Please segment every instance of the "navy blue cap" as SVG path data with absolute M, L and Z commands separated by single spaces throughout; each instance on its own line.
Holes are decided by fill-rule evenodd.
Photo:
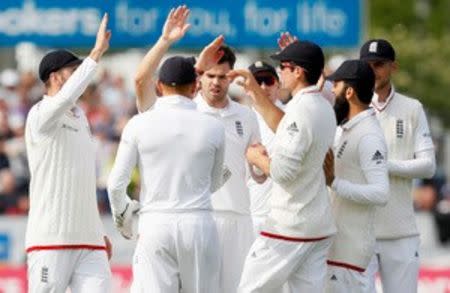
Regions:
M 159 74 L 159 80 L 164 84 L 171 86 L 183 85 L 195 82 L 197 77 L 192 58 L 187 58 L 179 56 L 175 56 L 165 60 L 160 69 Z
M 370 65 L 366 62 L 362 60 L 345 60 L 338 68 L 335 72 L 326 78 L 333 81 L 343 81 L 348 82 L 359 89 L 361 97 L 359 96 L 360 100 L 367 103 L 371 100 L 373 94 L 373 90 L 375 85 L 375 75 Z
M 295 41 L 276 54 L 272 55 L 271 58 L 277 60 L 281 62 L 288 61 L 292 62 L 304 68 L 309 71 L 316 72 L 322 72 L 324 65 L 325 60 L 323 52 L 321 48 L 316 44 L 312 42 L 308 41 Z
M 66 50 L 57 50 L 49 53 L 44 56 L 40 63 L 39 68 L 39 77 L 44 83 L 48 80 L 51 73 L 59 70 L 63 68 L 81 64 L 83 61 L 71 52 Z
M 272 74 L 278 81 L 278 75 L 275 68 L 271 65 L 263 61 L 256 61 L 248 67 L 248 70 L 254 75 L 258 73 L 266 72 Z
M 395 61 L 396 56 L 395 51 L 391 44 L 387 40 L 381 39 L 373 39 L 368 41 L 361 47 L 360 52 L 360 59 L 366 61 Z

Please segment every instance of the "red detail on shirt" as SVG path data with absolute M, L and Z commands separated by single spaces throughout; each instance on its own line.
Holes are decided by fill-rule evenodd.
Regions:
M 106 250 L 105 246 L 90 245 L 82 244 L 78 244 L 74 245 L 54 245 L 36 246 L 32 246 L 26 249 L 27 253 L 38 250 L 66 250 L 64 249 L 71 250 L 81 249 L 96 250 Z
M 362 272 L 361 273 L 365 271 L 365 269 L 349 264 L 340 262 L 332 261 L 328 260 L 327 263 L 328 265 L 342 267 L 353 270 L 360 272 Z
M 306 238 L 290 237 L 271 233 L 262 231 L 261 233 L 260 231 L 260 235 L 270 238 L 271 238 L 288 241 L 297 242 L 314 242 L 323 240 L 328 238 L 328 236 L 321 237 L 315 238 Z

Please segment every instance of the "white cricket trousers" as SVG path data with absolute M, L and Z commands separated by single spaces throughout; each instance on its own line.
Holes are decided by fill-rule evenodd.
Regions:
M 231 212 L 226 212 L 214 211 L 213 215 L 219 235 L 220 250 L 219 254 L 221 259 L 220 280 L 220 288 L 219 292 L 224 293 L 236 293 L 239 283 L 244 265 L 245 259 L 255 238 L 251 216 L 239 214 Z
M 322 292 L 324 288 L 325 279 L 327 271 L 327 265 L 326 263 L 328 252 L 332 242 L 332 237 L 313 242 L 298 242 L 275 239 L 263 236 L 259 236 L 252 246 L 246 259 L 242 276 L 239 286 L 238 292 L 243 293 L 278 293 L 282 291 L 283 284 L 287 283 L 290 292 L 294 293 L 301 292 Z
M 131 288 L 131 293 L 176 293 L 180 292 L 187 293 L 213 293 L 218 292 L 220 262 L 218 236 L 214 221 L 209 211 L 194 211 L 192 212 L 166 213 L 146 213 L 140 215 L 139 224 L 139 235 L 133 261 L 133 280 Z
M 360 272 L 355 270 L 337 266 L 328 265 L 326 286 L 325 293 L 373 293 L 369 285 L 369 280 L 368 276 L 366 272 Z
M 377 240 L 376 245 L 376 252 L 369 265 L 366 271 L 369 278 L 370 285 L 372 288 L 372 292 L 375 292 L 375 280 L 377 271 L 379 272 L 383 289 L 383 293 L 413 293 L 417 292 L 420 261 L 419 256 L 420 240 L 419 236 L 414 236 L 397 239 L 387 240 Z
M 111 284 L 111 272 L 109 263 L 107 257 L 106 251 L 102 250 L 76 249 L 63 249 L 59 250 L 38 250 L 29 252 L 27 256 L 28 274 L 28 292 L 31 293 L 65 293 L 67 288 L 70 288 L 72 293 L 109 293 L 112 291 Z

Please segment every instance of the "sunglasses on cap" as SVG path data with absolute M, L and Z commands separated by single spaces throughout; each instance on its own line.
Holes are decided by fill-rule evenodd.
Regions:
M 261 76 L 256 75 L 255 78 L 258 84 L 261 85 L 264 83 L 267 86 L 273 86 L 275 84 L 276 80 L 276 78 L 274 76 L 270 75 L 259 75 Z

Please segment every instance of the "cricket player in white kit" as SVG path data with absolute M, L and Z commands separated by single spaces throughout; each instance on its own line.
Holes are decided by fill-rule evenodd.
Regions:
M 26 243 L 28 274 L 28 292 L 65 292 L 68 287 L 73 293 L 88 292 L 111 292 L 111 273 L 108 261 L 112 247 L 104 234 L 96 199 L 95 147 L 86 116 L 76 102 L 92 79 L 99 60 L 108 48 L 111 35 L 106 29 L 108 18 L 105 14 L 100 25 L 95 45 L 87 58 L 83 61 L 68 51 L 60 50 L 48 53 L 42 60 L 39 67 L 39 78 L 45 83 L 46 93 L 41 101 L 32 107 L 27 118 L 25 134 L 26 146 L 31 176 L 30 189 L 30 207 L 26 237 Z
M 337 230 L 328 257 L 328 268 L 326 292 L 333 293 L 339 293 L 364 292 L 371 293 L 368 276 L 364 273 L 375 251 L 375 237 L 374 216 L 377 206 L 383 206 L 387 204 L 389 193 L 389 183 L 386 162 L 387 148 L 383 133 L 372 109 L 368 109 L 372 98 L 375 80 L 375 76 L 369 64 L 359 60 L 347 60 L 327 79 L 334 81 L 333 91 L 335 95 L 336 116 L 345 120 L 340 121 L 335 141 L 334 154 L 330 153 L 327 157 L 324 169 L 328 185 L 332 187 L 333 209 Z
M 218 237 L 215 223 L 212 217 L 211 194 L 221 186 L 223 165 L 225 132 L 221 122 L 196 111 L 196 105 L 192 100 L 196 91 L 196 72 L 191 61 L 183 57 L 171 57 L 164 62 L 159 73 L 158 87 L 163 96 L 158 100 L 152 109 L 134 117 L 127 124 L 123 132 L 115 163 L 108 182 L 108 188 L 113 214 L 120 215 L 126 213 L 129 200 L 126 191 L 134 165 L 138 164 L 141 177 L 141 185 L 139 219 L 139 237 L 133 260 L 133 273 L 134 277 L 131 292 L 143 292 L 168 293 L 172 292 L 195 293 L 218 292 L 220 261 Z
M 419 248 L 420 244 L 419 233 L 416 225 L 412 197 L 412 179 L 417 178 L 431 178 L 435 171 L 435 159 L 434 148 L 425 114 L 421 103 L 417 100 L 397 93 L 391 82 L 391 74 L 395 72 L 397 68 L 394 49 L 390 43 L 382 39 L 375 39 L 365 42 L 360 51 L 360 59 L 368 61 L 376 74 L 375 93 L 372 100 L 372 104 L 384 133 L 388 150 L 388 159 L 387 163 L 390 183 L 390 197 L 386 207 L 378 209 L 375 214 L 375 230 L 377 241 L 376 254 L 368 270 L 372 278 L 372 285 L 375 281 L 375 273 L 379 270 L 384 293 L 397 292 L 417 292 L 417 287 L 419 268 Z
M 269 177 L 263 184 L 257 182 L 251 177 L 248 182 L 251 203 L 250 207 L 255 234 L 257 236 L 259 235 L 270 209 L 268 201 L 272 187 L 272 181 Z M 280 87 L 279 78 L 275 68 L 266 62 L 261 61 L 257 61 L 250 65 L 248 69 L 252 74 L 257 82 L 269 97 L 269 99 L 279 108 L 283 110 L 284 106 L 279 99 L 280 91 Z M 275 136 L 275 132 L 269 127 L 262 116 L 255 110 L 261 135 L 261 142 L 267 149 L 270 154 Z
M 139 243 L 135 254 L 133 268 L 135 276 L 132 292 L 213 292 L 218 292 L 219 284 L 220 257 L 216 228 L 211 216 L 211 194 L 221 186 L 218 176 L 222 177 L 222 170 L 223 152 L 224 130 L 220 122 L 196 111 L 196 105 L 190 99 L 196 91 L 192 60 L 177 57 L 178 63 L 168 60 L 169 67 L 162 65 L 157 90 L 164 95 L 151 110 L 147 111 L 155 102 L 156 98 L 155 84 L 153 76 L 162 58 L 172 44 L 183 37 L 189 26 L 186 21 L 190 11 L 185 5 L 171 10 L 164 25 L 161 36 L 153 47 L 148 51 L 138 68 L 135 80 L 135 85 L 137 96 L 137 106 L 143 118 L 135 119 L 142 122 L 130 122 L 130 132 L 134 136 L 132 129 L 142 129 L 142 143 L 140 167 L 144 182 L 141 199 L 144 206 L 141 211 Z M 201 73 L 217 62 L 220 57 L 218 50 L 223 41 L 223 37 L 218 37 L 202 51 L 195 69 Z M 125 213 L 126 219 L 120 216 L 122 208 L 117 208 L 119 218 L 126 221 L 117 221 L 119 230 L 127 237 L 132 235 L 130 223 L 131 213 Z M 111 195 L 123 201 L 123 187 L 118 186 L 118 178 L 113 171 L 110 180 Z M 118 153 L 116 164 L 119 171 L 122 156 Z M 193 77 L 188 84 L 180 83 L 187 76 Z M 212 175 L 211 164 L 215 157 L 214 170 Z M 127 139 L 128 134 L 123 133 L 123 139 Z M 143 121 L 155 121 L 148 124 Z M 159 151 L 153 154 L 151 149 Z M 154 146 L 146 149 L 145 145 Z M 180 71 L 183 67 L 189 70 Z M 217 147 L 216 154 L 212 152 Z
M 231 172 L 231 176 L 224 186 L 213 195 L 212 200 L 215 219 L 219 234 L 222 263 L 220 293 L 236 292 L 240 280 L 245 258 L 254 240 L 253 226 L 250 211 L 250 197 L 247 182 L 250 173 L 257 182 L 263 182 L 267 176 L 263 174 L 258 176 L 248 167 L 245 155 L 247 148 L 253 144 L 260 142 L 260 133 L 256 116 L 252 110 L 231 100 L 227 94 L 230 81 L 227 75 L 233 67 L 235 62 L 235 55 L 229 47 L 221 46 L 223 54 L 218 64 L 203 73 L 200 79 L 201 89 L 195 100 L 198 106 L 198 110 L 219 119 L 225 127 L 226 138 L 225 142 L 226 146 L 224 164 Z
M 280 62 L 282 86 L 290 90 L 293 96 L 292 100 L 287 104 L 284 115 L 274 115 L 282 118 L 276 131 L 273 150 L 269 157 L 265 148 L 261 145 L 251 146 L 247 152 L 247 160 L 273 179 L 272 193 L 269 202 L 271 208 L 262 232 L 253 245 L 247 256 L 238 292 L 280 292 L 283 284 L 287 283 L 291 292 L 322 292 L 327 268 L 326 261 L 328 252 L 335 230 L 324 173 L 322 167 L 328 149 L 332 147 L 336 126 L 336 120 L 331 105 L 321 94 L 316 84 L 322 72 L 324 64 L 324 56 L 320 47 L 308 41 L 299 41 L 291 44 L 272 57 Z M 240 75 L 244 77 L 243 86 L 256 100 L 266 101 L 268 107 L 271 103 L 250 73 L 243 70 L 235 70 L 230 76 Z M 272 102 L 272 108 L 264 107 L 257 103 L 256 108 L 259 112 L 270 111 L 279 112 Z M 274 130 L 277 118 L 267 124 Z
M 228 171 L 228 180 L 221 189 L 214 193 L 212 197 L 213 214 L 217 227 L 219 235 L 221 266 L 219 292 L 227 293 L 236 291 L 240 278 L 245 257 L 254 239 L 253 228 L 250 213 L 250 203 L 249 192 L 246 184 L 248 177 L 245 153 L 248 146 L 260 141 L 259 129 L 255 114 L 248 108 L 232 101 L 227 94 L 230 82 L 226 74 L 234 67 L 235 55 L 229 48 L 223 45 L 223 37 L 219 36 L 202 51 L 195 66 L 200 78 L 201 89 L 200 93 L 194 100 L 197 104 L 197 110 L 220 120 L 225 127 L 225 150 L 224 167 Z M 168 49 L 172 43 L 182 38 L 190 25 L 185 23 L 189 10 L 184 6 L 180 6 L 182 13 L 185 17 L 178 22 L 169 17 L 163 29 L 163 34 L 153 48 L 147 53 L 138 69 L 136 80 L 137 104 L 139 111 L 146 111 L 154 103 L 156 94 L 151 86 L 151 77 L 163 55 Z M 251 172 L 253 177 L 260 182 L 266 179 L 265 175 L 257 175 Z

